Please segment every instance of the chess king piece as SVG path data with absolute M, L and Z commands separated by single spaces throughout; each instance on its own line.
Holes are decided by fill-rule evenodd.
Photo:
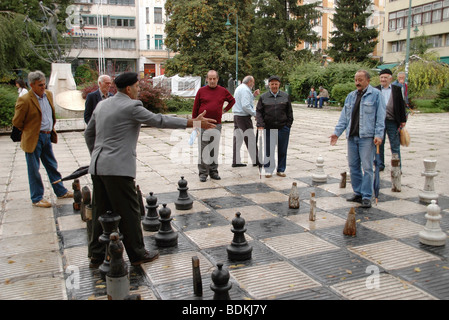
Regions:
M 106 276 L 106 280 L 107 292 L 108 300 L 124 300 L 129 294 L 130 284 L 128 271 L 128 267 L 126 263 L 123 258 L 124 246 L 122 242 L 118 233 L 114 232 L 110 234 L 109 252 L 110 260 L 110 268 Z
M 103 229 L 103 234 L 99 236 L 99 242 L 105 245 L 105 257 L 103 262 L 99 268 L 102 280 L 105 280 L 105 275 L 109 272 L 110 268 L 109 246 L 110 240 L 110 235 L 114 232 L 118 232 L 118 225 L 120 221 L 121 217 L 117 214 L 116 214 L 111 211 L 107 211 L 105 214 L 101 215 L 98 219 Z
M 300 206 L 299 193 L 296 182 L 294 182 L 293 181 L 291 190 L 290 192 L 288 201 L 289 203 L 289 208 L 295 209 L 299 209 Z
M 323 168 L 324 166 L 324 160 L 322 156 L 320 154 L 316 161 L 316 167 L 317 167 L 315 172 L 312 176 L 312 181 L 320 183 L 327 182 L 327 173 L 326 175 Z
M 354 207 L 352 207 L 349 212 L 348 215 L 343 232 L 344 235 L 355 236 L 356 234 L 356 228 L 355 211 Z
M 159 215 L 158 216 L 157 206 L 158 208 L 157 201 L 157 197 L 154 196 L 152 191 L 146 198 L 147 206 L 146 204 L 147 212 L 147 213 L 142 222 L 143 230 L 148 231 L 155 232 L 159 230 L 160 226 Z
M 193 284 L 194 292 L 195 296 L 199 296 L 200 298 L 203 294 L 202 281 L 200 270 L 200 262 L 198 257 L 193 255 L 192 259 L 193 279 Z
M 229 282 L 230 276 L 229 271 L 225 268 L 223 268 L 223 263 L 217 263 L 217 269 L 213 271 L 211 276 L 212 282 L 210 287 L 214 293 L 213 300 L 231 300 L 229 292 L 232 286 L 232 282 Z
M 187 191 L 188 190 L 187 183 L 183 176 L 182 176 L 178 183 L 179 196 L 178 198 L 175 202 L 175 208 L 178 210 L 188 210 L 192 208 L 193 206 L 193 201 L 190 197 Z
M 431 160 L 425 159 L 424 162 L 425 171 L 420 174 L 425 177 L 425 183 L 423 191 L 419 194 L 420 201 L 426 203 L 431 203 L 431 200 L 436 200 L 438 199 L 438 195 L 435 191 L 434 184 L 434 179 L 438 174 L 436 170 L 435 171 L 436 164 L 436 160 Z
M 80 209 L 81 213 L 81 217 L 83 221 L 87 222 L 87 221 L 92 219 L 91 200 L 91 195 L 90 190 L 88 186 L 84 186 L 81 191 L 81 197 L 82 197 Z M 88 210 L 88 207 L 90 207 L 90 210 Z
M 309 221 L 315 221 L 316 219 L 316 204 L 315 193 L 313 192 L 311 193 L 310 204 Z
M 441 211 L 440 207 L 436 204 L 436 200 L 431 200 L 431 204 L 427 206 L 427 214 L 424 216 L 427 220 L 424 230 L 420 231 L 419 234 L 420 242 L 427 245 L 434 246 L 444 246 L 446 242 L 447 235 L 443 232 L 440 226 L 440 221 L 442 217 L 440 213 Z
M 392 166 L 391 171 L 392 191 L 395 192 L 401 192 L 401 174 L 400 161 L 399 157 L 397 153 L 392 153 L 391 166 Z
M 231 230 L 234 234 L 231 244 L 227 247 L 228 259 L 232 260 L 241 261 L 251 259 L 252 253 L 252 247 L 248 245 L 248 242 L 246 241 L 244 233 L 246 232 L 245 224 L 245 220 L 241 217 L 241 213 L 237 212 L 234 219 L 232 220 L 232 224 L 233 228 Z
M 72 184 L 73 193 L 74 197 L 73 208 L 75 211 L 79 211 L 80 210 L 82 197 L 80 189 L 80 183 L 79 179 L 74 179 L 74 181 Z
M 178 233 L 173 230 L 171 224 L 171 220 L 174 218 L 171 218 L 171 210 L 167 206 L 167 204 L 163 204 L 163 208 L 159 209 L 160 220 L 159 218 L 160 223 L 160 227 L 158 232 L 155 236 L 156 244 L 160 247 L 172 247 L 177 245 L 178 241 Z
M 340 188 L 346 188 L 347 177 L 347 173 L 346 172 L 342 172 L 341 175 Z

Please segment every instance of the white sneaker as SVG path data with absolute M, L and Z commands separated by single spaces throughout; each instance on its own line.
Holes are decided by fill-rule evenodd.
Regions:
M 44 208 L 48 208 L 52 207 L 51 203 L 44 199 L 41 199 L 39 202 L 33 203 L 33 206 L 38 207 Z

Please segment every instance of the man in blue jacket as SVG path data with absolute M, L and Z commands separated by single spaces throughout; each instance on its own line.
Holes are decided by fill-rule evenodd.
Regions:
M 331 145 L 335 145 L 340 135 L 346 130 L 346 136 L 348 140 L 348 161 L 354 195 L 347 201 L 357 202 L 361 203 L 361 208 L 370 208 L 373 191 L 373 178 L 374 180 L 373 166 L 375 146 L 381 144 L 384 136 L 386 111 L 386 107 L 384 99 L 380 91 L 374 88 L 370 84 L 370 74 L 365 70 L 358 70 L 355 75 L 355 85 L 358 88 L 347 95 L 339 120 L 330 139 Z

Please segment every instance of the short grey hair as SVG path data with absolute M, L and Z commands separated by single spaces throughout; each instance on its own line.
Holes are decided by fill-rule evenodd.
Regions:
M 407 74 L 403 71 L 399 72 L 398 72 L 397 76 L 401 75 L 405 76 Z
M 37 81 L 40 81 L 46 79 L 44 73 L 38 70 L 37 71 L 31 72 L 28 75 L 28 80 L 29 84 L 33 84 Z
M 363 69 L 361 69 L 357 71 L 356 74 L 359 73 L 364 73 L 366 78 L 369 80 L 370 80 L 370 76 L 369 72 Z
M 253 77 L 249 75 L 250 76 L 245 76 L 242 81 L 243 84 L 247 84 L 251 81 L 254 81 L 254 78 Z
M 102 83 L 104 82 L 105 78 L 112 78 L 108 75 L 100 75 L 98 79 L 98 84 Z

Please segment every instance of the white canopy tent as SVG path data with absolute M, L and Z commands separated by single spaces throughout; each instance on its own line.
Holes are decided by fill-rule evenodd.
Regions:
M 159 85 L 166 89 L 170 91 L 171 94 L 183 97 L 194 97 L 201 86 L 201 77 L 197 76 L 189 76 L 181 77 L 177 75 L 171 77 L 167 77 L 164 75 L 153 78 L 153 85 L 154 87 Z

